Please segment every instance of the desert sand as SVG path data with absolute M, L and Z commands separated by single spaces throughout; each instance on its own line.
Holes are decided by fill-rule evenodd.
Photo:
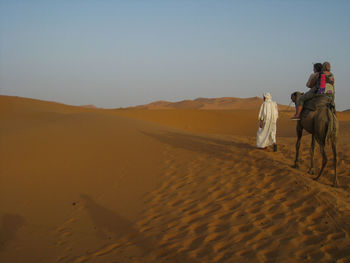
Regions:
M 27 262 L 119 262 L 214 262 L 350 262 L 350 111 L 338 112 L 340 127 L 338 145 L 338 188 L 331 187 L 333 177 L 331 148 L 327 146 L 328 164 L 324 175 L 316 183 L 308 173 L 310 136 L 305 131 L 301 148 L 301 165 L 299 169 L 292 168 L 295 152 L 295 122 L 290 121 L 293 109 L 282 105 L 278 125 L 278 151 L 256 149 L 255 144 L 258 110 L 262 100 L 253 97 L 249 103 L 242 99 L 189 101 L 171 105 L 167 102 L 159 102 L 154 105 L 122 109 L 105 110 L 90 106 L 71 106 L 58 103 L 0 95 L 0 263 Z M 315 163 L 319 170 L 321 156 L 316 146 Z

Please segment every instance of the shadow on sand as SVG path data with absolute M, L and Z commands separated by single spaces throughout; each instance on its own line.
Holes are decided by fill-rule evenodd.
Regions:
M 141 130 L 141 133 L 165 144 L 167 144 L 175 148 L 179 148 L 195 152 L 208 154 L 224 160 L 230 160 L 232 155 L 236 153 L 231 150 L 238 150 L 242 153 L 252 151 L 255 147 L 247 143 L 241 142 L 224 140 L 220 139 L 188 134 L 171 132 L 167 132 L 162 134 L 149 133 Z
M 96 227 L 98 234 L 105 237 L 108 235 L 113 235 L 116 239 L 125 238 L 129 241 L 135 244 L 136 247 L 142 251 L 143 255 L 149 255 L 154 252 L 158 257 L 162 257 L 167 262 L 167 256 L 171 255 L 172 260 L 174 259 L 178 262 L 191 263 L 189 262 L 198 263 L 196 259 L 189 257 L 185 254 L 181 253 L 177 253 L 174 251 L 168 251 L 165 249 L 158 247 L 157 242 L 158 241 L 156 237 L 147 237 L 137 230 L 136 226 L 128 220 L 116 212 L 109 209 L 105 208 L 98 204 L 89 196 L 85 194 L 82 194 L 81 197 L 84 203 L 84 206 L 91 219 Z
M 17 231 L 21 227 L 25 224 L 25 220 L 21 216 L 12 214 L 4 214 L 1 220 L 0 235 L 0 250 L 1 250 L 10 242 L 14 240 L 15 240 Z

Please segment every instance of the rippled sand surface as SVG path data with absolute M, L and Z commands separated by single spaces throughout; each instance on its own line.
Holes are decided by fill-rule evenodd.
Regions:
M 92 107 L 76 107 L 55 103 L 15 97 L 0 96 L 0 262 L 7 262 L 350 262 L 350 113 L 339 112 L 340 128 L 338 148 L 338 188 L 331 187 L 333 176 L 331 148 L 327 146 L 328 164 L 324 175 L 316 182 L 312 180 L 313 176 L 308 174 L 310 135 L 305 133 L 301 149 L 301 164 L 299 169 L 292 169 L 295 152 L 295 123 L 289 120 L 293 111 L 281 110 L 278 125 L 278 151 L 255 149 L 255 138 L 259 102 L 244 110 L 232 109 L 221 110 L 211 105 L 212 109 L 131 109 L 105 110 Z M 316 147 L 315 162 L 317 169 L 321 166 L 321 155 Z

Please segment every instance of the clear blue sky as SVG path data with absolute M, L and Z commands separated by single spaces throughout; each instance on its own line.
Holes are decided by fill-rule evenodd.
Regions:
M 94 104 L 100 107 L 113 108 L 130 106 L 148 103 L 158 100 L 176 101 L 201 97 L 246 97 L 261 96 L 263 92 L 269 91 L 278 103 L 289 104 L 292 91 L 306 91 L 305 83 L 312 70 L 312 63 L 330 61 L 336 82 L 336 102 L 339 110 L 350 109 L 350 75 L 349 71 L 350 53 L 350 1 L 278 0 L 272 1 L 176 0 L 126 0 L 122 1 L 102 0 L 91 1 L 87 0 L 35 1 L 0 0 L 0 94 L 51 100 L 74 105 Z

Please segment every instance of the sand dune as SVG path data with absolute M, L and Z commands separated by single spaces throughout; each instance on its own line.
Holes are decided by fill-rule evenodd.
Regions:
M 182 108 L 162 110 L 131 109 L 109 110 L 71 106 L 55 103 L 0 95 L 0 157 L 0 262 L 7 262 L 350 262 L 350 150 L 350 113 L 339 112 L 340 127 L 338 172 L 340 187 L 332 189 L 332 159 L 328 146 L 329 160 L 325 175 L 316 183 L 307 172 L 310 138 L 306 133 L 301 150 L 301 166 L 298 170 L 291 168 L 295 151 L 295 123 L 290 121 L 291 111 L 281 111 L 278 129 L 278 152 L 255 149 L 257 109 L 229 110 L 186 109 Z M 320 167 L 320 153 L 315 151 L 316 167 Z
M 263 99 L 258 97 L 246 98 L 224 97 L 220 98 L 198 98 L 194 100 L 184 100 L 179 102 L 157 101 L 149 104 L 128 108 L 131 109 L 146 109 L 150 110 L 171 109 L 185 109 L 208 110 L 218 110 L 247 109 L 259 109 Z M 285 105 L 279 105 L 279 108 L 285 110 L 289 109 L 289 107 Z

